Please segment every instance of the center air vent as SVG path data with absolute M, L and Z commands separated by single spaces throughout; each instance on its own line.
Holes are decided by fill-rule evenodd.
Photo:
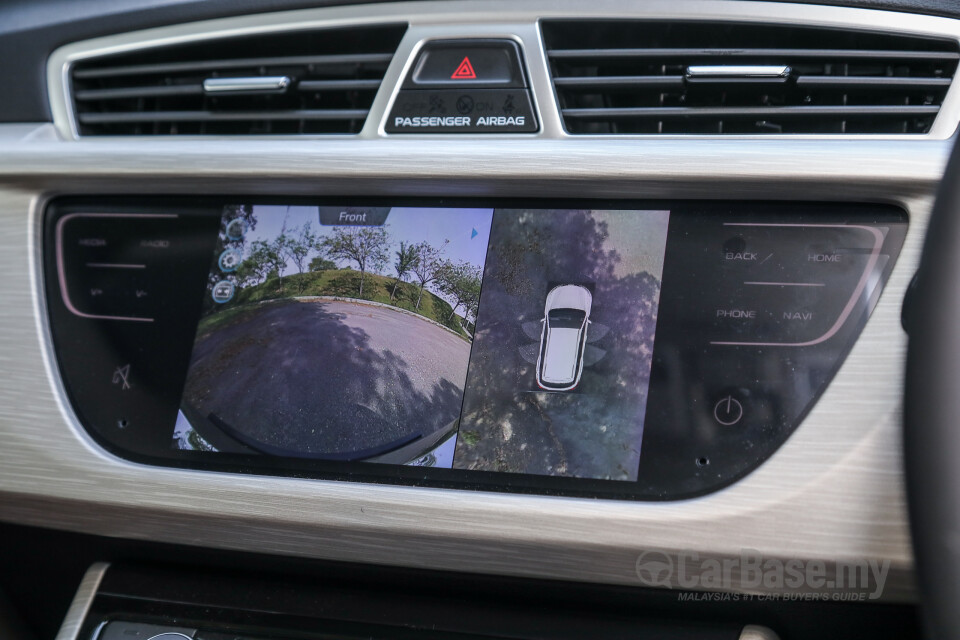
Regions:
M 668 22 L 546 21 L 542 26 L 553 80 L 566 131 L 572 134 L 918 134 L 928 133 L 947 93 L 960 56 L 956 42 L 829 29 L 719 23 Z
M 81 135 L 252 135 L 355 134 L 360 131 L 387 68 L 406 29 L 402 24 L 344 29 L 278 33 L 146 49 L 132 53 L 81 61 L 71 69 L 72 93 L 78 130 Z

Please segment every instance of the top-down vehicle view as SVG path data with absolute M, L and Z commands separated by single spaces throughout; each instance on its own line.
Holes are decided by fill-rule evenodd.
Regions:
M 960 4 L 943 0 L 133 0 L 7 0 L 0 2 L 0 536 L 0 640 L 624 640 L 960 639 L 960 393 L 960 149 Z
M 576 387 L 583 369 L 583 352 L 586 342 L 590 311 L 592 304 L 592 295 L 587 288 L 579 285 L 562 285 L 551 289 L 546 298 L 545 311 L 541 340 L 540 356 L 537 367 L 537 382 L 544 389 L 566 391 Z

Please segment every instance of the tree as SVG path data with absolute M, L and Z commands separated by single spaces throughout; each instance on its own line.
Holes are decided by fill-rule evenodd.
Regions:
M 310 272 L 318 272 L 336 268 L 336 265 L 333 261 L 329 260 L 322 256 L 315 256 L 309 263 L 308 267 Z
M 300 230 L 293 229 L 296 235 L 286 236 L 286 241 L 279 249 L 281 253 L 285 258 L 289 258 L 297 268 L 301 277 L 307 267 L 307 259 L 312 251 L 314 251 L 317 245 L 317 239 L 311 230 L 310 223 L 306 222 Z M 304 279 L 302 277 L 297 280 L 298 294 L 303 292 L 305 285 Z
M 288 247 L 292 239 L 283 232 L 273 240 L 273 242 L 268 244 L 264 243 L 265 247 L 265 258 L 269 266 L 271 273 L 275 271 L 278 279 L 278 290 L 283 293 L 283 274 L 284 270 L 287 266 L 287 259 Z
M 469 315 L 479 302 L 482 274 L 481 268 L 465 261 L 454 262 L 447 260 L 438 268 L 437 285 L 441 292 L 453 300 L 451 313 L 446 320 L 447 323 L 451 322 L 459 306 L 465 306 L 465 315 Z
M 392 303 L 395 297 L 397 288 L 401 280 L 414 266 L 418 259 L 417 246 L 401 241 L 399 250 L 395 252 L 396 260 L 394 263 L 394 268 L 396 273 L 396 277 L 390 299 Z
M 389 238 L 384 227 L 334 227 L 331 236 L 325 239 L 322 244 L 328 255 L 335 259 L 355 262 L 361 273 L 359 293 L 362 298 L 365 275 L 367 271 L 378 272 L 387 262 L 389 258 Z
M 422 242 L 414 245 L 414 252 L 416 256 L 416 260 L 412 267 L 412 271 L 416 277 L 419 284 L 419 289 L 418 296 L 415 307 L 418 312 L 421 303 L 424 287 L 437 279 L 437 269 L 441 265 L 442 249 L 437 249 L 426 242 Z M 447 239 L 444 244 L 450 243 Z
M 287 237 L 282 235 L 269 243 L 262 240 L 256 240 L 251 243 L 248 255 L 239 266 L 236 273 L 239 281 L 242 285 L 255 285 L 266 281 L 273 277 L 278 277 L 280 290 L 282 291 L 282 277 L 283 271 L 287 265 L 285 251 Z
M 270 246 L 265 242 L 260 239 L 251 243 L 248 256 L 239 266 L 236 273 L 241 285 L 254 285 L 265 281 L 271 271 L 274 267 L 270 252 Z

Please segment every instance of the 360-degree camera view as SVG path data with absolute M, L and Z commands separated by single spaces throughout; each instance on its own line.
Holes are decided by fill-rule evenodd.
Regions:
M 174 440 L 176 448 L 339 461 L 356 461 L 618 480 L 637 478 L 669 211 L 519 210 L 238 205 L 224 211 Z
M 455 461 L 458 468 L 531 474 L 634 480 L 637 474 L 651 363 L 669 211 L 553 211 L 497 210 L 486 267 L 476 335 Z

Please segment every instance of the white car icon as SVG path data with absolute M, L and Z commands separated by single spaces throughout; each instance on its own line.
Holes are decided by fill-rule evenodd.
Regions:
M 588 289 L 579 285 L 562 285 L 552 288 L 547 295 L 536 374 L 537 383 L 543 389 L 554 391 L 568 391 L 574 389 L 579 382 L 583 367 L 583 356 L 592 303 L 592 295 Z

